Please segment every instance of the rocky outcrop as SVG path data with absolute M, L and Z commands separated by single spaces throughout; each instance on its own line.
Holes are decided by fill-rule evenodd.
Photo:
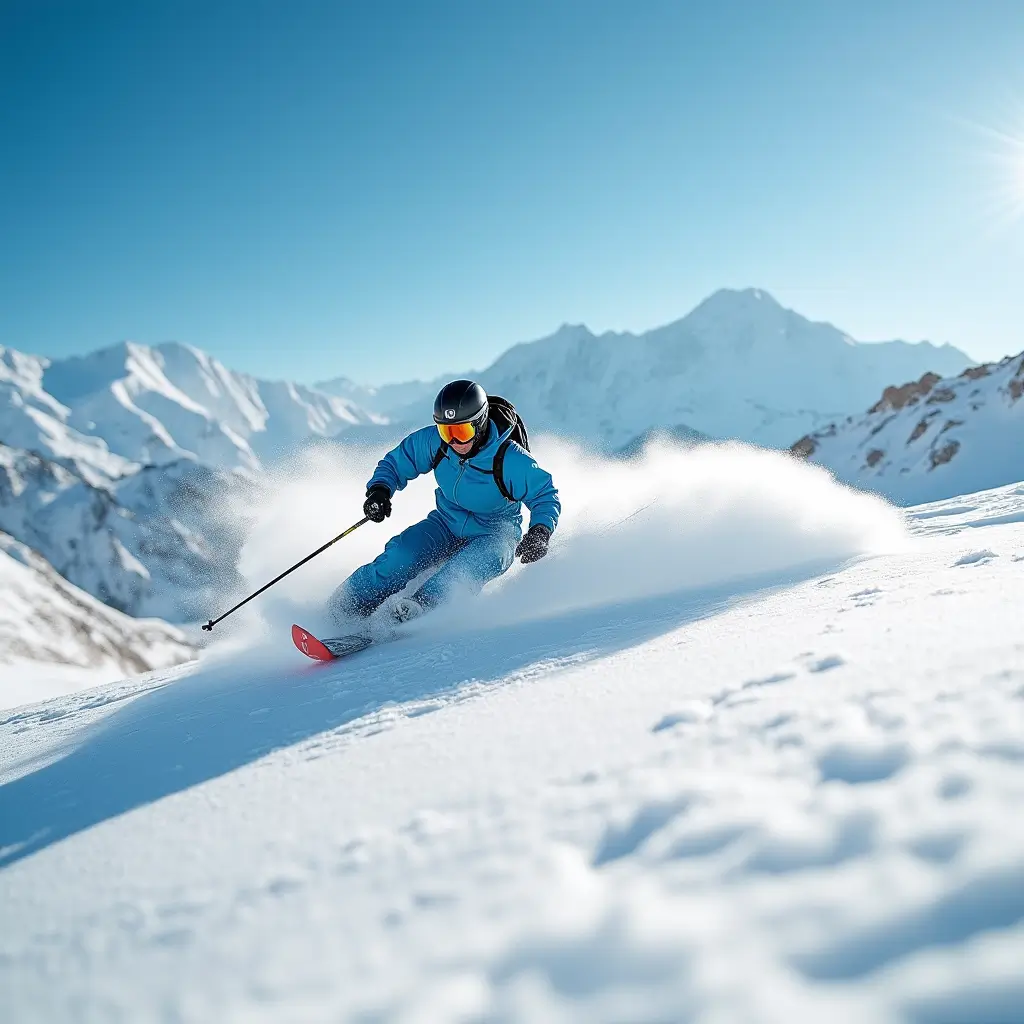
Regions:
M 818 443 L 812 435 L 805 435 L 792 446 L 790 450 L 792 454 L 799 458 L 808 459 L 814 454 L 818 447 Z
M 955 440 L 948 442 L 939 448 L 931 450 L 929 454 L 929 458 L 932 469 L 950 462 L 960 449 L 960 442 Z
M 1022 358 L 1018 370 L 1011 380 L 1008 382 L 1007 389 L 1011 402 L 1017 402 L 1024 394 L 1024 358 Z
M 801 438 L 792 448 L 792 453 L 829 468 L 838 478 L 865 489 L 876 490 L 900 502 L 913 503 L 943 499 L 953 495 L 1024 480 L 1024 367 L 1024 353 L 992 364 L 968 368 L 955 377 L 942 378 L 931 372 L 908 384 L 888 387 L 866 414 L 839 422 Z
M 942 379 L 938 374 L 927 372 L 919 380 L 907 383 L 900 386 L 889 386 L 884 389 L 881 399 L 870 408 L 869 413 L 878 413 L 888 411 L 895 411 L 916 403 L 919 399 L 928 394 L 935 385 Z

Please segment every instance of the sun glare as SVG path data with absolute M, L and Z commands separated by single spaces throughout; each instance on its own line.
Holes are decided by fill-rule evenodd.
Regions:
M 1003 226 L 1024 219 L 1024 118 L 1019 118 L 1017 130 L 1002 130 L 986 129 L 988 155 L 995 173 L 992 190 L 992 202 L 994 219 Z
M 1017 151 L 1015 156 L 1013 176 L 1016 195 L 1016 217 L 1024 216 L 1024 142 L 1018 140 L 1016 144 Z
M 1000 112 L 983 121 L 954 116 L 953 120 L 972 137 L 966 151 L 977 175 L 980 187 L 974 195 L 980 204 L 978 212 L 984 223 L 986 231 L 998 233 L 1017 226 L 1024 218 L 1024 105 L 1019 98 L 1003 98 Z
M 1011 217 L 1015 220 L 1024 217 L 1024 137 L 1009 137 L 1007 141 L 1008 152 L 1007 157 L 1008 162 L 1006 187 L 1008 207 Z

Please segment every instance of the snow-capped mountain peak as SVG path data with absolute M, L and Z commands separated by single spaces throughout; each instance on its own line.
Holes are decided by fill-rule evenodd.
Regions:
M 957 373 L 972 361 L 953 347 L 899 342 L 858 343 L 833 325 L 812 322 L 779 304 L 767 291 L 751 289 L 717 291 L 684 318 L 638 335 L 614 331 L 595 336 L 587 327 L 566 325 L 547 338 L 514 346 L 479 376 L 486 389 L 514 400 L 533 430 L 570 434 L 614 451 L 651 428 L 686 426 L 706 435 L 783 447 L 809 428 L 862 408 L 892 379 L 905 379 L 928 370 Z
M 9 389 L 11 394 L 18 396 L 18 401 L 36 403 L 48 413 L 59 418 L 66 415 L 67 410 L 51 395 L 46 392 L 43 386 L 43 376 L 49 361 L 44 358 L 25 354 L 18 351 L 0 346 L 0 384 Z
M 0 348 L 0 438 L 5 444 L 38 453 L 69 469 L 95 486 L 101 486 L 138 468 L 131 460 L 111 452 L 104 438 L 93 435 L 91 426 L 82 433 L 70 426 L 71 410 L 45 388 L 45 375 L 51 363 L 48 359 Z
M 347 426 L 382 420 L 348 400 L 291 383 L 265 381 L 231 370 L 200 349 L 172 341 L 150 347 L 129 340 L 91 354 L 50 362 L 42 376 L 43 387 L 70 411 L 68 423 L 78 431 L 100 433 L 114 452 L 134 462 L 149 464 L 192 458 L 220 468 L 256 472 L 263 461 L 314 435 L 331 436 Z
M 758 288 L 749 287 L 741 289 L 723 288 L 717 290 L 697 305 L 688 316 L 696 321 L 705 318 L 725 317 L 733 320 L 744 317 L 752 319 L 783 314 L 787 311 L 771 294 Z
M 865 407 L 887 383 L 933 370 L 943 374 L 960 372 L 972 359 L 952 346 L 896 341 L 865 345 L 828 323 L 815 323 L 786 308 L 762 288 L 718 289 L 685 317 L 641 333 L 614 330 L 596 333 L 584 324 L 564 323 L 546 338 L 515 344 L 484 371 L 443 375 L 431 380 L 360 390 L 344 378 L 317 386 L 336 395 L 359 394 L 368 406 L 397 424 L 419 422 L 440 385 L 457 376 L 473 376 L 490 391 L 514 401 L 533 431 L 568 434 L 613 453 L 652 429 L 688 429 L 702 434 L 787 448 L 799 434 Z

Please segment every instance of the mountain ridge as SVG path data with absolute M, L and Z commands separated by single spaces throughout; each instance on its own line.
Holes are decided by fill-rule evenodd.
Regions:
M 115 454 L 143 465 L 186 456 L 224 468 L 258 472 L 265 458 L 273 458 L 311 436 L 331 436 L 347 426 L 376 421 L 380 418 L 349 401 L 293 382 L 268 380 L 230 369 L 201 349 L 175 341 L 150 346 L 129 340 L 89 353 L 48 362 L 41 374 L 41 386 L 68 411 L 67 425 L 81 433 L 98 428 Z
M 813 322 L 780 304 L 764 289 L 718 290 L 682 318 L 641 333 L 608 331 L 596 335 L 586 325 L 565 323 L 545 338 L 514 344 L 485 369 L 471 374 L 490 391 L 513 399 L 534 431 L 568 434 L 612 453 L 646 431 L 684 426 L 701 434 L 784 448 L 805 431 L 862 407 L 889 382 L 930 369 L 943 373 L 957 372 L 974 362 L 954 345 L 903 341 L 859 342 L 828 322 Z M 380 409 L 394 422 L 421 422 L 425 407 L 445 378 L 404 385 L 406 401 Z M 643 391 L 651 395 L 649 402 L 631 402 L 629 397 Z M 316 386 L 329 389 L 334 382 L 326 381 Z
M 152 345 L 125 340 L 90 353 L 56 360 L 0 348 L 0 527 L 39 552 L 71 582 L 126 613 L 189 621 L 201 616 L 200 606 L 243 585 L 234 567 L 242 537 L 223 523 L 218 510 L 228 493 L 259 488 L 266 468 L 302 445 L 321 439 L 380 450 L 413 424 L 423 424 L 443 378 L 363 390 L 346 378 L 333 382 L 340 395 L 288 381 L 269 381 L 232 369 L 197 347 L 173 341 Z M 609 331 L 597 336 L 582 324 L 565 323 L 546 338 L 514 345 L 477 376 L 488 390 L 514 400 L 535 437 L 548 432 L 571 437 L 611 454 L 639 450 L 648 438 L 668 436 L 688 442 L 727 437 L 782 448 L 823 424 L 863 408 L 887 385 L 928 371 L 958 371 L 971 362 L 959 349 L 922 343 L 858 343 L 830 324 L 813 324 L 760 289 L 721 289 L 679 320 L 639 334 Z
M 901 504 L 919 504 L 1014 483 L 1024 477 L 1024 360 L 1024 351 L 997 362 L 970 366 L 953 378 L 929 373 L 901 385 L 890 385 L 865 413 L 830 424 L 801 438 L 792 447 L 793 454 L 828 468 L 837 478 L 856 487 L 880 493 Z

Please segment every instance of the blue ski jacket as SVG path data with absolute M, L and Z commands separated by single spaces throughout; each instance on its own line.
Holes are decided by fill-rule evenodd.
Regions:
M 461 459 L 450 447 L 435 470 L 437 511 L 454 536 L 467 539 L 502 531 L 510 526 L 521 530 L 521 503 L 531 511 L 530 525 L 542 524 L 554 532 L 560 512 L 560 502 L 550 474 L 538 466 L 530 453 L 514 442 L 509 444 L 504 457 L 503 476 L 507 491 L 517 499 L 509 502 L 499 491 L 493 477 L 493 461 L 499 447 L 512 431 L 499 434 L 493 423 L 489 423 L 490 437 L 472 458 Z M 402 489 L 413 479 L 429 471 L 442 444 L 437 428 L 430 426 L 413 432 L 381 460 L 367 486 L 384 485 L 393 493 Z

